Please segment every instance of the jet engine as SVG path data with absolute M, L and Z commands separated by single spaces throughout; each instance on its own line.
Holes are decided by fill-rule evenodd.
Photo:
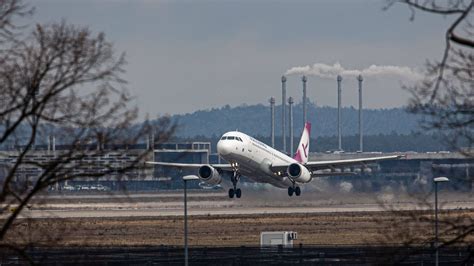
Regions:
M 302 165 L 297 163 L 293 163 L 288 166 L 287 171 L 288 174 L 290 178 L 297 182 L 304 183 L 310 182 L 312 178 L 310 172 L 307 168 Z
M 209 165 L 204 165 L 199 168 L 198 173 L 199 179 L 212 186 L 220 184 L 222 180 L 222 178 L 218 170 Z

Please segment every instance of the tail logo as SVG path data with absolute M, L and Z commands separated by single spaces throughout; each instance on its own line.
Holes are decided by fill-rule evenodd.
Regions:
M 303 150 L 304 152 L 305 158 L 308 157 L 308 153 L 307 148 L 308 148 L 308 144 L 304 145 L 306 144 L 302 143 Z
M 310 138 L 311 124 L 309 123 L 305 123 L 305 127 L 304 127 L 300 141 L 297 147 L 298 147 L 295 155 L 294 158 L 296 160 L 300 163 L 306 164 L 308 162 L 309 150 Z

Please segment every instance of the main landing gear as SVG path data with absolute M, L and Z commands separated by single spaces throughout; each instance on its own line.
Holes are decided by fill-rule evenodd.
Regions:
M 238 198 L 241 198 L 241 189 L 239 188 L 230 188 L 228 192 L 229 198 L 234 198 L 234 196 Z
M 301 191 L 300 187 L 296 186 L 295 185 L 294 183 L 292 187 L 288 187 L 288 194 L 290 197 L 293 196 L 293 192 L 296 196 L 300 196 L 301 195 Z
M 240 188 L 236 188 L 237 184 L 240 179 L 240 175 L 239 173 L 235 171 L 233 176 L 231 179 L 233 184 L 233 188 L 230 188 L 228 192 L 229 198 L 234 198 L 234 196 L 237 198 L 241 198 L 242 193 Z

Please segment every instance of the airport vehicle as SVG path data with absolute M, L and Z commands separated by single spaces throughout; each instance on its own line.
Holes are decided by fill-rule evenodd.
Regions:
M 75 191 L 76 190 L 74 186 L 68 185 L 64 185 L 62 189 L 66 191 Z
M 356 174 L 351 172 L 343 172 L 340 170 L 352 165 L 362 165 L 363 168 L 367 163 L 383 160 L 397 159 L 403 156 L 381 156 L 377 157 L 337 160 L 308 162 L 311 124 L 306 122 L 294 159 L 281 152 L 265 144 L 250 136 L 238 131 L 232 131 L 225 133 L 217 143 L 217 150 L 219 155 L 230 164 L 198 164 L 163 162 L 148 162 L 146 163 L 164 166 L 180 168 L 193 168 L 197 169 L 197 174 L 201 181 L 205 182 L 210 185 L 216 185 L 221 183 L 223 176 L 229 175 L 233 185 L 228 192 L 230 198 L 241 197 L 241 189 L 237 185 L 242 175 L 261 183 L 268 183 L 276 187 L 283 188 L 288 188 L 288 196 L 300 196 L 301 190 L 298 185 L 311 182 L 314 177 L 335 175 Z
M 82 185 L 81 187 L 80 185 L 80 190 L 82 190 L 86 191 L 87 189 L 87 191 L 92 189 L 91 188 L 89 185 Z
M 108 186 L 104 186 L 104 185 L 99 184 L 97 185 L 96 186 L 96 190 L 101 191 L 110 191 L 110 188 Z
M 261 247 L 276 246 L 294 247 L 293 246 L 293 240 L 297 240 L 297 232 L 289 231 L 268 231 L 264 232 L 261 232 L 260 237 L 260 243 Z

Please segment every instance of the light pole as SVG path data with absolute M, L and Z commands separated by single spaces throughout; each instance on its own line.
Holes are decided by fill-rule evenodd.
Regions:
M 184 186 L 184 234 L 185 258 L 185 266 L 188 266 L 188 237 L 187 218 L 187 181 L 196 180 L 197 180 L 200 178 L 194 175 L 185 175 L 187 176 L 183 176 Z
M 437 193 L 438 189 L 438 183 L 441 182 L 447 182 L 450 180 L 446 177 L 437 177 L 433 179 L 435 186 L 435 244 L 434 242 L 435 248 L 435 265 L 438 266 L 439 262 L 438 257 L 438 212 L 438 197 Z

